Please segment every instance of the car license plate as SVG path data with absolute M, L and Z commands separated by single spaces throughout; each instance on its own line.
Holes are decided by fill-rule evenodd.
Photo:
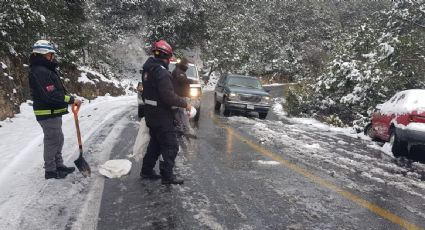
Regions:
M 254 110 L 252 109 L 254 109 L 254 105 L 249 105 L 248 103 L 247 108 L 248 109 Z

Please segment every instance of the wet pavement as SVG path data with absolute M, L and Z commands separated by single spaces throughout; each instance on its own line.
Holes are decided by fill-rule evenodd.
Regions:
M 139 176 L 141 162 L 133 160 L 133 167 L 129 175 L 118 179 L 105 179 L 97 229 L 382 229 L 425 228 L 425 185 L 421 178 L 424 168 L 419 164 L 392 158 L 379 150 L 368 147 L 370 142 L 343 135 L 321 130 L 311 126 L 295 124 L 288 121 L 282 121 L 274 114 L 269 114 L 267 120 L 260 120 L 254 117 L 233 117 L 227 118 L 213 112 L 213 98 L 211 93 L 204 93 L 201 116 L 197 129 L 198 139 L 185 140 L 177 159 L 175 172 L 185 179 L 184 185 L 163 186 L 159 181 L 142 180 Z M 138 123 L 131 123 L 122 132 L 119 142 L 112 151 L 111 159 L 126 158 L 132 151 L 138 130 Z

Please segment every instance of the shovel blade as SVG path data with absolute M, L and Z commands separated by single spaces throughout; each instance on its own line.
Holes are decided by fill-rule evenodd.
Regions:
M 90 177 L 91 175 L 91 171 L 90 167 L 84 158 L 80 155 L 78 159 L 74 161 L 74 163 L 78 169 L 83 175 L 85 177 Z

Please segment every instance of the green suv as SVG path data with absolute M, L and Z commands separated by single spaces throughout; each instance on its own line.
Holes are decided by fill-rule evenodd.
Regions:
M 260 82 L 256 77 L 230 74 L 221 77 L 217 83 L 214 94 L 215 110 L 219 111 L 223 103 L 224 109 L 224 115 L 229 116 L 233 111 L 246 112 L 257 112 L 260 119 L 265 119 L 271 106 L 270 103 L 270 94 L 264 90 Z

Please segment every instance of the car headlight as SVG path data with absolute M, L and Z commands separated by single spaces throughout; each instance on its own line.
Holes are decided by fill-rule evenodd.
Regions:
M 266 103 L 270 102 L 270 97 L 269 96 L 266 96 L 262 97 L 262 102 L 266 102 Z
M 196 97 L 200 96 L 200 89 L 198 88 L 190 88 L 190 97 Z
M 229 95 L 229 99 L 233 100 L 232 99 L 234 100 L 238 98 L 236 97 L 239 96 L 235 93 L 230 93 Z

